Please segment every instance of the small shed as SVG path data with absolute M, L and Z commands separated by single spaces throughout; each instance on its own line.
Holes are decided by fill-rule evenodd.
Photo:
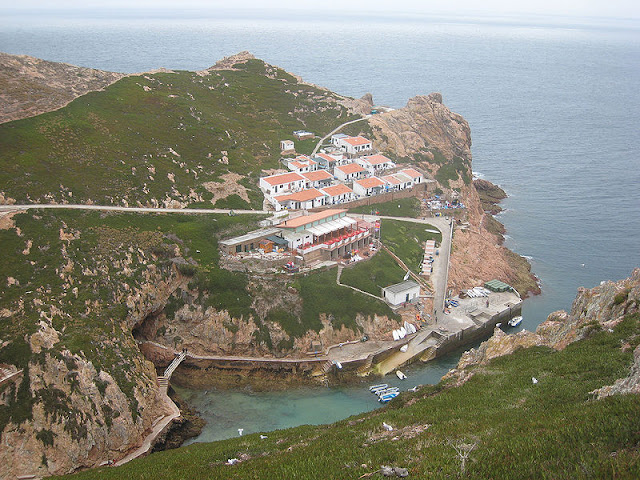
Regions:
M 289 140 L 281 140 L 280 143 L 280 148 L 282 152 L 286 152 L 295 151 L 295 146 L 293 141 Z
M 385 300 L 391 305 L 396 306 L 406 302 L 414 302 L 418 300 L 420 293 L 420 288 L 419 284 L 412 280 L 408 280 L 403 282 L 382 288 L 382 293 Z

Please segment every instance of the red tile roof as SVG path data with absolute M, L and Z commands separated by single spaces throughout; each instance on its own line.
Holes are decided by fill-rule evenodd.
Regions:
M 349 163 L 351 164 L 346 164 L 335 168 L 346 174 L 356 173 L 360 172 L 364 172 L 365 170 L 362 166 L 356 163 Z
M 300 174 L 301 175 L 310 181 L 317 181 L 333 179 L 333 177 L 330 173 L 325 170 L 316 170 L 318 171 L 314 171 Z
M 342 141 L 343 141 L 350 144 L 350 145 L 355 146 L 363 145 L 371 143 L 371 141 L 362 136 L 359 136 L 355 137 L 350 137 L 342 139 Z
M 376 177 L 371 177 L 365 179 L 359 180 L 357 180 L 353 183 L 356 183 L 366 189 L 380 186 L 384 186 L 385 184 L 382 180 Z
M 403 173 L 411 177 L 412 178 L 422 177 L 424 175 L 423 174 L 412 168 L 408 168 L 401 170 L 397 173 Z
M 391 159 L 390 159 L 385 156 L 380 154 L 379 154 L 368 156 L 362 157 L 362 161 L 366 161 L 372 165 L 375 165 L 385 163 L 392 162 Z
M 278 185 L 290 183 L 296 181 L 302 181 L 305 179 L 297 173 L 291 172 L 292 173 L 287 173 L 269 176 L 270 177 L 263 177 L 263 180 L 267 182 L 270 185 Z
M 385 182 L 394 185 L 398 185 L 402 183 L 400 180 L 393 175 L 386 175 L 388 176 L 379 177 Z
M 304 215 L 288 220 L 278 225 L 278 227 L 283 228 L 295 228 L 315 221 L 324 219 L 333 215 L 345 212 L 347 211 L 344 209 L 328 209 L 323 211 L 314 213 L 308 215 Z
M 337 184 L 337 185 L 326 187 L 322 189 L 322 191 L 331 196 L 335 196 L 344 194 L 353 193 L 352 189 L 343 184 Z

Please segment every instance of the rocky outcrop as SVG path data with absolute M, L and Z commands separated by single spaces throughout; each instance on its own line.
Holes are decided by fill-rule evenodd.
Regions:
M 524 330 L 507 336 L 501 329 L 496 329 L 493 336 L 477 348 L 464 353 L 455 369 L 449 372 L 444 378 L 453 380 L 457 383 L 462 383 L 472 376 L 474 370 L 468 371 L 469 367 L 486 364 L 494 358 L 510 354 L 518 349 L 536 346 L 545 346 L 559 350 L 563 349 L 569 344 L 584 338 L 594 329 L 610 329 L 622 321 L 625 316 L 640 312 L 640 268 L 636 268 L 629 278 L 616 282 L 607 281 L 592 289 L 580 288 L 570 312 L 558 311 L 550 314 L 545 322 L 538 326 L 535 333 Z M 600 398 L 611 394 L 640 391 L 640 351 L 637 347 L 634 353 L 635 362 L 628 377 L 595 392 Z
M 61 108 L 74 99 L 91 91 L 100 90 L 122 78 L 124 74 L 79 67 L 63 63 L 51 62 L 24 55 L 12 55 L 0 52 L 0 123 L 30 117 Z
M 499 279 L 513 286 L 524 296 L 530 293 L 539 293 L 537 282 L 526 259 L 502 247 L 504 228 L 491 214 L 500 210 L 495 205 L 505 195 L 502 190 L 486 181 L 472 182 L 471 159 L 471 138 L 469 125 L 463 117 L 450 111 L 443 103 L 441 94 L 433 93 L 427 96 L 413 97 L 404 108 L 371 116 L 369 122 L 375 136 L 375 146 L 399 159 L 409 159 L 434 176 L 445 195 L 461 199 L 466 207 L 464 219 L 468 224 L 468 229 L 455 229 L 449 276 L 449 287 L 456 291 L 482 284 L 488 280 Z M 488 201 L 493 202 L 493 208 L 488 208 Z
M 417 96 L 409 100 L 407 105 L 403 108 L 372 116 L 369 122 L 374 131 L 376 139 L 376 145 L 380 150 L 393 152 L 396 156 L 405 158 L 410 157 L 415 159 L 416 154 L 424 154 L 427 159 L 434 160 L 433 152 L 437 151 L 448 159 L 458 156 L 470 162 L 471 156 L 471 137 L 469 125 L 461 115 L 451 112 L 443 103 L 441 93 L 433 93 L 426 96 Z

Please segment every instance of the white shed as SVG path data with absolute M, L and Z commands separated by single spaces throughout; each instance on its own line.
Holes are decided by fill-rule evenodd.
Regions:
M 409 280 L 382 288 L 383 298 L 391 305 L 395 306 L 407 302 L 414 302 L 418 300 L 420 293 L 420 288 L 419 284 L 412 280 Z

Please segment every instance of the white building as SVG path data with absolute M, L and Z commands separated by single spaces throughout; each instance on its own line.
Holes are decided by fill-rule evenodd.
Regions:
M 300 155 L 293 159 L 288 159 L 287 167 L 292 171 L 300 174 L 317 170 L 317 163 L 309 157 L 305 155 Z
M 346 216 L 346 210 L 340 209 L 328 209 L 320 212 L 312 213 L 287 220 L 276 226 L 281 229 L 282 237 L 288 241 L 288 246 L 302 256 L 305 262 L 311 262 L 317 260 L 337 260 L 353 250 L 364 248 L 371 240 L 373 225 L 363 221 L 359 221 Z
M 327 186 L 331 184 L 335 177 L 325 170 L 318 170 L 300 174 L 305 178 L 305 188 L 319 188 Z
M 390 159 L 385 156 L 380 154 L 365 156 L 360 158 L 355 161 L 362 166 L 368 171 L 370 176 L 378 175 L 388 169 L 395 168 L 396 164 Z
M 385 186 L 385 182 L 377 177 L 364 178 L 366 179 L 356 180 L 353 183 L 353 190 L 355 194 L 359 197 L 373 196 L 384 192 Z
M 280 142 L 280 148 L 283 153 L 291 152 L 295 151 L 295 146 L 293 141 L 291 140 L 283 140 L 281 141 Z
M 352 201 L 356 199 L 355 194 L 352 189 L 343 184 L 334 185 L 320 189 L 325 195 L 325 205 L 339 204 Z
M 387 191 L 394 191 L 412 188 L 413 184 L 411 177 L 405 174 L 399 173 L 389 175 L 380 177 L 384 181 L 386 186 L 385 189 Z
M 332 135 L 330 142 L 333 145 L 337 147 L 339 146 L 339 142 L 344 139 L 349 137 L 348 135 L 338 133 L 340 134 L 336 134 Z
M 420 286 L 414 281 L 408 280 L 403 282 L 382 288 L 383 298 L 391 305 L 396 306 L 404 303 L 417 301 L 419 299 L 420 291 Z
M 314 138 L 315 135 L 311 132 L 303 130 L 300 130 L 292 132 L 297 139 L 302 140 Z
M 294 210 L 303 209 L 307 210 L 325 205 L 325 194 L 317 189 L 313 188 L 311 189 L 305 189 L 298 192 L 273 197 L 272 203 L 276 211 L 279 211 L 285 209 Z
M 342 154 L 335 154 L 319 153 L 314 156 L 314 161 L 316 161 L 319 169 L 323 169 L 329 171 L 333 171 L 334 168 L 347 162 Z
M 339 180 L 344 182 L 348 182 L 365 177 L 368 174 L 364 168 L 356 163 L 349 163 L 349 164 L 338 166 L 334 168 L 334 176 Z
M 303 189 L 306 179 L 297 173 L 293 172 L 280 174 L 260 178 L 259 186 L 267 196 L 272 197 L 276 195 L 298 191 Z
M 408 176 L 412 179 L 413 184 L 419 184 L 424 182 L 425 180 L 424 175 L 418 171 L 412 168 L 405 168 L 396 173 L 399 173 L 404 174 Z
M 368 151 L 372 150 L 372 142 L 364 137 L 360 136 L 354 137 L 346 136 L 339 134 L 332 136 L 332 143 L 337 147 L 344 152 L 352 155 L 356 155 Z

